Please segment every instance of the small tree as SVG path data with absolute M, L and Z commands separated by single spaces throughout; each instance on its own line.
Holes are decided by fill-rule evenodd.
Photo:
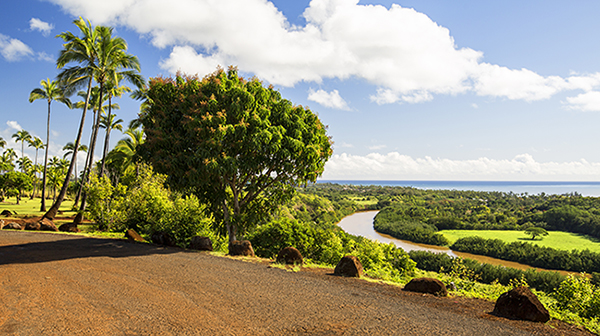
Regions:
M 537 227 L 533 226 L 533 227 L 526 228 L 524 232 L 528 235 L 531 236 L 531 239 L 534 240 L 538 237 L 542 238 L 543 240 L 543 236 L 547 236 L 548 234 L 548 232 L 544 229 L 540 227 Z
M 239 77 L 236 69 L 231 66 L 227 72 L 220 69 L 201 80 L 192 77 L 156 78 L 151 81 L 147 96 L 147 109 L 142 112 L 140 117 L 147 137 L 141 148 L 142 155 L 151 162 L 157 171 L 168 175 L 170 185 L 180 190 L 194 193 L 202 201 L 208 204 L 220 228 L 226 230 L 230 243 L 236 240 L 238 235 L 257 223 L 278 206 L 291 198 L 295 186 L 315 181 L 323 171 L 325 163 L 332 154 L 331 143 L 324 126 L 316 115 L 302 106 L 294 106 L 271 87 L 265 88 L 258 79 L 245 80 Z

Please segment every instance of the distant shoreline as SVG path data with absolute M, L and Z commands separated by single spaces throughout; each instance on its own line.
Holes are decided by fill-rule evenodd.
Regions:
M 440 180 L 438 181 L 432 180 L 330 180 L 318 180 L 317 183 L 330 183 L 369 186 L 369 185 L 386 186 L 411 187 L 420 189 L 441 190 L 465 190 L 493 192 L 500 192 L 522 194 L 537 195 L 542 193 L 559 195 L 576 193 L 585 196 L 600 196 L 600 181 L 448 181 Z

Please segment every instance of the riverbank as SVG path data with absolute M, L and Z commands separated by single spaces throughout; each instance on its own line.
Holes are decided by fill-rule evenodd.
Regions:
M 398 247 L 408 252 L 416 250 L 419 251 L 427 251 L 435 253 L 445 253 L 451 256 L 466 258 L 493 265 L 499 265 L 522 270 L 526 270 L 534 268 L 529 265 L 484 256 L 461 252 L 453 251 L 446 247 L 423 244 L 419 244 L 408 241 L 397 239 L 389 235 L 380 233 L 374 230 L 373 225 L 373 219 L 379 211 L 363 211 L 348 216 L 341 220 L 338 224 L 345 232 L 355 235 L 364 237 L 384 243 L 393 243 Z M 535 269 L 539 271 L 557 272 L 564 275 L 573 274 L 579 274 L 574 272 L 536 268 Z

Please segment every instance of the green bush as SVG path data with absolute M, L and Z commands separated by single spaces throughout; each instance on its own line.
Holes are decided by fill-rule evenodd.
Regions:
M 403 250 L 397 248 L 392 244 L 383 244 L 361 237 L 352 236 L 340 230 L 335 230 L 331 227 L 323 230 L 317 223 L 299 222 L 294 219 L 284 218 L 272 221 L 257 228 L 248 238 L 251 242 L 256 254 L 263 257 L 274 258 L 282 248 L 289 246 L 297 248 L 304 257 L 318 263 L 334 265 L 345 255 L 353 255 L 357 257 L 367 272 L 390 273 L 397 275 L 412 273 L 416 265 Z
M 600 317 L 600 289 L 591 283 L 589 278 L 584 275 L 580 276 L 570 275 L 561 284 L 559 288 L 552 295 L 557 301 L 559 308 L 568 310 L 586 318 Z
M 89 203 L 88 209 L 90 217 L 97 225 L 98 229 L 116 232 L 122 232 L 128 229 L 133 229 L 143 235 L 147 236 L 160 231 L 165 232 L 171 236 L 180 247 L 187 247 L 191 238 L 196 235 L 209 236 L 213 242 L 213 246 L 217 251 L 226 245 L 224 238 L 211 229 L 212 220 L 205 215 L 206 209 L 195 196 L 183 197 L 172 192 L 164 186 L 166 176 L 154 173 L 149 165 L 140 167 L 139 174 L 127 185 L 112 186 L 107 177 L 98 178 L 96 174 L 91 174 L 90 181 L 86 187 Z

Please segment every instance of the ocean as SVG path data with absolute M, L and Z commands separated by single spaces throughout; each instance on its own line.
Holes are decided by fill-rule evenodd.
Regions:
M 535 195 L 543 193 L 560 195 L 565 194 L 577 193 L 584 196 L 600 196 L 600 182 L 559 182 L 521 181 L 388 181 L 366 180 L 318 180 L 317 183 L 331 183 L 357 185 L 400 186 L 434 190 L 462 190 L 485 191 L 512 192 L 516 194 L 521 194 L 526 193 L 530 195 Z

